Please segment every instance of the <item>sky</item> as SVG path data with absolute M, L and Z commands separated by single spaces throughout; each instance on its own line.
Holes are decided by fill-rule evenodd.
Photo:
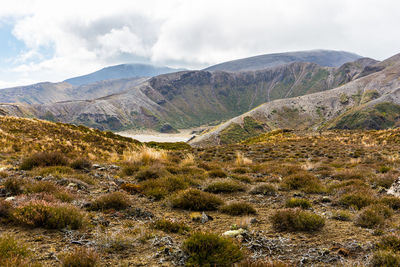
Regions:
M 396 0 L 207 0 L 96 0 L 1 0 L 0 17 L 0 88 L 29 84 L 45 81 L 56 82 L 95 71 L 107 66 L 126 63 L 145 63 L 192 69 L 199 69 L 218 63 L 235 59 L 270 53 L 318 49 L 328 49 L 348 51 L 379 60 L 382 60 L 400 52 L 400 35 L 397 31 L 400 27 L 400 1 Z

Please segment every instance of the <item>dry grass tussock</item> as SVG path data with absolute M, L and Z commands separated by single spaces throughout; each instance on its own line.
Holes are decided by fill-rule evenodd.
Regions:
M 236 155 L 235 161 L 235 165 L 238 166 L 245 166 L 251 164 L 252 164 L 252 160 L 244 156 L 243 153 L 242 153 L 238 151 L 236 151 L 235 157 Z
M 144 146 L 143 146 L 136 150 L 125 150 L 123 153 L 123 159 L 128 162 L 135 163 L 149 164 L 154 162 L 167 160 L 168 156 L 167 152 L 163 150 L 159 150 L 152 148 Z

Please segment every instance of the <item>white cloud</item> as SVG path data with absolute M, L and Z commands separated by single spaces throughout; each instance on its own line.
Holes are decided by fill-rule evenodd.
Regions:
M 28 51 L 22 51 L 8 71 L 0 72 L 0 79 L 7 83 L 31 80 L 39 81 L 46 80 L 56 81 L 90 72 L 107 65 L 137 61 L 191 68 L 199 68 L 227 60 L 267 53 L 319 48 L 345 50 L 376 58 L 383 59 L 399 52 L 400 36 L 396 34 L 400 21 L 398 14 L 400 3 L 395 0 L 323 0 L 283 0 L 279 1 L 255 0 L 145 0 L 82 1 L 74 0 L 3 0 L 0 12 L 0 21 L 11 19 L 15 22 L 13 34 L 26 45 Z

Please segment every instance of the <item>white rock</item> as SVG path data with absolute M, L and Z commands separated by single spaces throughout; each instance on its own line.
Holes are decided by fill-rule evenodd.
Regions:
M 12 197 L 8 197 L 4 200 L 7 201 L 13 201 L 17 198 L 13 196 Z
M 243 233 L 247 231 L 245 229 L 239 228 L 241 229 L 227 231 L 222 234 L 223 236 L 234 237 L 235 237 L 242 234 Z

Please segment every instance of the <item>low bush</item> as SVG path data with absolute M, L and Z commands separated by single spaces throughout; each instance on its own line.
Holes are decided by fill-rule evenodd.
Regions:
M 256 214 L 256 212 L 255 208 L 251 205 L 247 203 L 243 202 L 236 202 L 234 203 L 228 204 L 221 207 L 220 210 L 223 213 L 228 214 L 234 216 L 248 215 L 252 214 Z
M 183 242 L 182 249 L 188 256 L 186 263 L 186 266 L 232 266 L 236 262 L 240 261 L 243 257 L 243 254 L 238 246 L 232 242 L 232 240 L 217 235 L 212 233 L 196 233 Z
M 13 195 L 17 195 L 23 193 L 24 189 L 24 186 L 26 182 L 25 180 L 21 178 L 9 177 L 4 181 L 3 185 L 7 192 L 8 192 Z
M 113 192 L 99 197 L 90 204 L 90 210 L 105 210 L 110 209 L 121 210 L 126 208 L 130 206 L 130 202 L 129 197 L 126 193 L 118 192 Z
M 229 177 L 233 179 L 241 182 L 250 184 L 252 181 L 252 179 L 247 175 L 239 175 L 236 174 L 232 175 Z
M 0 238 L 0 266 L 23 266 L 27 264 L 26 257 L 30 254 L 26 244 L 19 241 L 14 237 L 9 235 L 3 234 Z
M 288 176 L 284 178 L 283 183 L 283 187 L 288 189 L 291 190 L 301 190 L 307 193 L 321 193 L 325 191 L 324 187 L 321 183 L 318 178 L 317 178 L 313 175 L 305 171 L 300 171 L 296 173 Z
M 348 193 L 341 196 L 338 203 L 346 207 L 354 207 L 357 209 L 361 209 L 375 202 L 375 197 L 372 195 L 364 191 L 355 191 L 357 192 Z
M 238 182 L 231 180 L 224 180 L 220 181 L 216 181 L 208 185 L 205 189 L 206 192 L 217 193 L 231 193 L 235 192 L 244 191 L 246 190 L 246 187 L 242 184 Z
M 391 235 L 387 235 L 382 237 L 380 241 L 376 244 L 377 248 L 384 250 L 390 250 L 394 252 L 400 252 L 400 236 L 392 234 Z
M 140 167 L 138 164 L 130 163 L 122 167 L 122 169 L 119 175 L 122 177 L 128 176 L 132 176 L 137 172 L 139 171 L 139 167 Z
M 399 197 L 391 196 L 386 196 L 380 199 L 380 203 L 381 203 L 388 206 L 394 210 L 396 210 L 400 209 L 400 199 Z
M 264 183 L 266 184 L 262 184 L 258 185 L 251 189 L 250 193 L 253 194 L 259 194 L 267 196 L 274 196 L 277 194 L 277 190 L 275 186 L 270 184 Z
M 57 178 L 61 178 L 67 176 L 65 175 L 70 175 L 74 174 L 74 170 L 71 167 L 67 166 L 52 166 L 48 167 L 41 167 L 34 170 L 32 172 L 33 175 L 41 176 L 45 177 L 50 175 L 55 177 Z
M 303 209 L 306 209 L 311 208 L 312 205 L 311 204 L 309 200 L 300 198 L 291 198 L 286 201 L 285 206 L 288 208 L 292 208 L 299 207 Z
M 70 163 L 70 167 L 76 170 L 81 170 L 90 169 L 92 166 L 91 162 L 88 159 L 82 158 L 74 160 Z
M 394 266 L 400 266 L 400 255 L 397 254 L 391 251 L 379 250 L 373 254 L 371 261 L 371 266 L 376 267 L 380 267 L 385 266 L 389 267 Z
M 170 220 L 164 219 L 159 219 L 161 220 L 157 220 L 153 225 L 153 228 L 169 233 L 182 233 L 190 230 L 190 228 L 183 223 L 174 222 Z
M 352 215 L 347 211 L 335 211 L 332 215 L 332 217 L 330 218 L 340 221 L 351 221 Z
M 36 167 L 55 166 L 64 166 L 68 165 L 68 160 L 62 153 L 58 152 L 41 152 L 33 155 L 27 158 L 23 159 L 22 163 L 20 165 L 20 169 L 23 170 L 30 170 Z
M 57 257 L 60 259 L 62 267 L 92 267 L 99 266 L 99 255 L 93 250 L 82 247 L 80 248 L 76 248 L 71 252 L 67 253 L 63 253 Z
M 45 201 L 39 200 L 35 200 L 37 201 L 32 201 L 20 207 L 15 208 L 12 214 L 13 220 L 18 224 L 34 227 L 42 227 L 50 229 L 60 229 L 64 228 L 77 229 L 81 228 L 83 225 L 85 214 L 76 207 L 66 204 L 62 204 L 50 203 Z
M 138 171 L 135 177 L 138 181 L 142 181 L 151 179 L 155 179 L 159 178 L 164 175 L 165 175 L 165 170 L 160 166 L 147 166 L 145 167 L 144 167 Z
M 6 218 L 6 219 L 10 218 L 11 213 L 13 209 L 13 205 L 8 201 L 2 200 L 1 198 L 0 203 L 0 218 Z
M 374 205 L 365 208 L 359 213 L 356 219 L 355 224 L 361 227 L 366 228 L 375 228 L 384 226 L 385 222 L 385 219 L 390 217 L 392 214 L 392 210 L 386 206 L 382 205 Z
M 204 211 L 217 210 L 219 206 L 223 204 L 223 201 L 217 196 L 213 194 L 204 192 L 196 189 L 189 189 L 179 193 L 171 199 L 171 204 L 173 208 L 176 208 L 197 211 Z
M 244 167 L 237 167 L 233 169 L 232 170 L 233 173 L 241 174 L 245 174 L 250 172 L 252 171 L 248 168 Z
M 223 178 L 227 177 L 227 176 L 226 172 L 221 169 L 213 169 L 209 171 L 208 172 L 209 177 L 214 178 Z
M 292 265 L 287 264 L 281 261 L 272 261 L 274 260 L 268 261 L 264 261 L 260 260 L 256 261 L 252 261 L 247 259 L 237 264 L 237 267 L 291 267 Z
M 156 200 L 160 200 L 164 198 L 174 192 L 188 188 L 192 182 L 190 179 L 180 176 L 167 176 L 162 178 L 157 179 L 153 179 L 142 182 L 140 185 L 142 189 L 142 193 L 149 197 L 153 198 Z
M 282 210 L 277 210 L 270 218 L 272 224 L 274 228 L 278 231 L 313 231 L 320 230 L 325 224 L 325 219 L 322 217 L 314 213 L 308 211 L 304 211 L 300 209 L 284 209 Z

